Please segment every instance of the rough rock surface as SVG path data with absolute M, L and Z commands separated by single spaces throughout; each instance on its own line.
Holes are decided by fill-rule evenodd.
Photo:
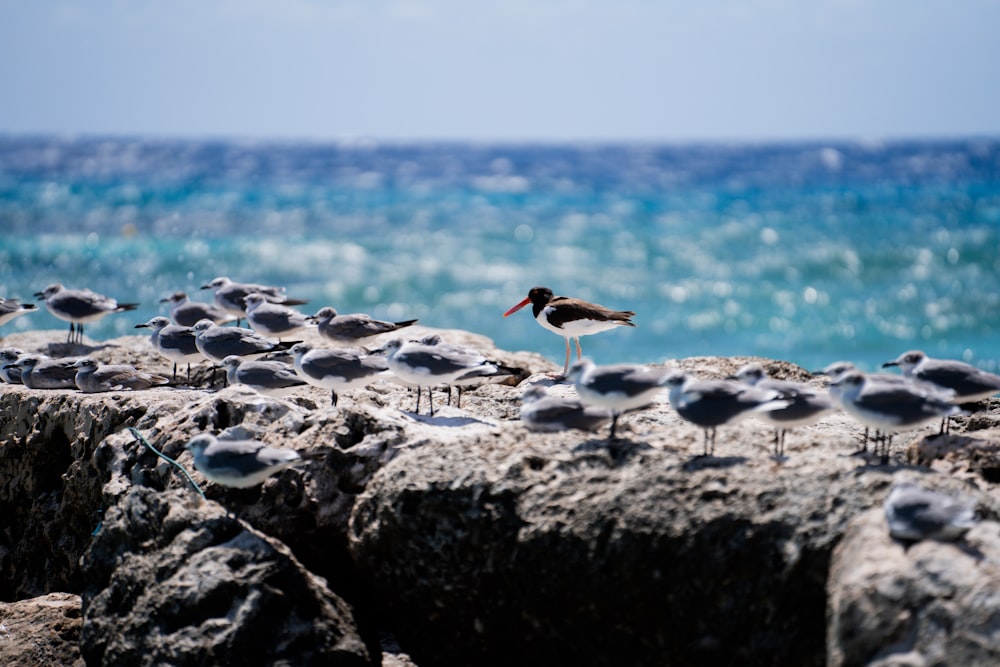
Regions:
M 947 481 L 978 497 L 983 517 L 1000 518 L 996 489 L 1000 417 L 992 410 L 957 419 L 952 435 L 938 436 L 934 427 L 900 436 L 890 465 L 855 455 L 861 429 L 842 413 L 788 435 L 785 459 L 771 457 L 772 429 L 755 419 L 720 428 L 714 457 L 702 457 L 702 430 L 679 420 L 662 394 L 652 408 L 622 417 L 619 442 L 607 443 L 604 434 L 532 434 L 518 422 L 519 394 L 532 383 L 569 395 L 573 389 L 546 376 L 557 368 L 536 354 L 501 352 L 479 335 L 448 331 L 447 340 L 473 345 L 524 373 L 522 386 L 486 385 L 464 393 L 461 408 L 435 396 L 436 416 L 413 413 L 415 394 L 390 380 L 347 394 L 331 409 L 328 392 L 306 387 L 284 401 L 263 397 L 241 386 L 212 390 L 177 387 L 97 395 L 0 385 L 0 600 L 15 601 L 55 592 L 83 594 L 83 654 L 89 664 L 371 664 L 397 665 L 508 664 L 660 664 L 821 665 L 842 649 L 830 643 L 828 582 L 833 552 L 855 518 L 880 505 L 896 474 L 905 470 Z M 135 438 L 127 427 L 135 427 L 147 443 L 191 469 L 183 446 L 194 433 L 227 430 L 319 456 L 305 467 L 283 471 L 255 489 L 235 490 L 201 482 L 209 502 L 201 503 L 185 477 Z M 60 356 L 83 353 L 169 375 L 170 366 L 152 354 L 144 337 L 127 337 L 88 347 L 63 345 L 64 331 L 11 335 L 4 343 Z M 706 378 L 728 376 L 748 359 L 698 358 L 675 363 Z M 268 660 L 257 640 L 263 618 L 283 629 L 282 652 Z M 809 374 L 788 364 L 763 360 L 771 376 L 805 379 Z M 246 641 L 256 649 L 250 662 L 230 661 L 233 647 Z M 208 368 L 198 368 L 192 377 L 207 381 Z
M 958 543 L 923 541 L 908 547 L 888 537 L 883 514 L 879 509 L 869 510 L 853 520 L 833 556 L 828 586 L 829 604 L 828 665 L 938 665 L 989 666 L 1000 665 L 1000 524 L 994 521 L 979 523 Z
M 186 489 L 163 492 L 135 486 L 107 515 L 83 563 L 87 584 L 84 594 L 85 616 L 81 650 L 88 664 L 185 665 L 222 664 L 370 665 L 370 660 L 349 606 L 327 589 L 326 582 L 303 568 L 284 545 L 246 526 L 214 503 L 203 504 Z
M 0 664 L 21 667 L 49 667 L 56 665 L 63 667 L 82 667 L 84 663 L 80 654 L 79 644 L 82 621 L 81 601 L 79 596 L 66 593 L 54 593 L 44 596 L 8 603 L 0 602 Z

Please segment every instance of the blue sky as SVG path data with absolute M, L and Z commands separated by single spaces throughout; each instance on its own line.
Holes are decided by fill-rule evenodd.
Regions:
M 1000 134 L 1000 0 L 480 0 L 272 0 L 0 0 L 0 133 L 37 133 L 312 139 L 465 140 L 503 141 L 626 140 L 675 141 L 930 137 Z

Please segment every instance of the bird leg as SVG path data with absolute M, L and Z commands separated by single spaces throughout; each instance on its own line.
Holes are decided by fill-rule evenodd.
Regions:
M 617 412 L 612 412 L 612 419 L 609 437 L 609 442 L 616 440 L 616 429 L 619 413 Z
M 562 377 L 565 377 L 567 375 L 571 357 L 571 351 L 570 340 L 568 336 L 563 340 L 565 340 L 566 352 L 565 360 L 564 369 L 562 373 Z
M 331 406 L 336 407 L 337 405 L 338 398 L 335 389 L 331 389 Z
M 580 343 L 580 338 L 575 336 L 574 340 L 576 345 L 577 358 L 579 361 L 582 357 L 582 351 Z

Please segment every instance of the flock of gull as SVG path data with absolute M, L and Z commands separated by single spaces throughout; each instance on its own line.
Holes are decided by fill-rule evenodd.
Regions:
M 57 359 L 12 348 L 0 348 L 0 376 L 5 382 L 22 384 L 31 389 L 75 388 L 85 392 L 140 390 L 176 383 L 178 366 L 186 366 L 190 384 L 190 364 L 206 361 L 225 370 L 228 383 L 246 385 L 261 393 L 281 397 L 307 384 L 329 390 L 334 407 L 341 393 L 387 378 L 417 388 L 417 414 L 422 389 L 426 389 L 432 416 L 431 389 L 442 386 L 460 391 L 465 387 L 506 380 L 517 373 L 470 347 L 448 343 L 435 335 L 412 341 L 399 336 L 369 348 L 362 346 L 413 325 L 417 321 L 384 322 L 363 314 L 342 315 L 328 306 L 310 316 L 293 308 L 306 302 L 287 297 L 283 288 L 238 282 L 220 276 L 202 287 L 213 291 L 213 303 L 195 302 L 179 291 L 161 301 L 170 304 L 169 316 L 155 317 L 135 327 L 149 329 L 152 348 L 173 364 L 173 378 L 121 364 L 103 365 L 90 358 Z M 598 365 L 582 355 L 579 337 L 633 324 L 634 312 L 614 310 L 535 286 L 527 297 L 504 313 L 504 318 L 529 305 L 538 324 L 565 339 L 565 365 L 559 377 L 574 385 L 576 396 L 554 396 L 538 383 L 522 393 L 520 419 L 532 431 L 549 432 L 576 429 L 593 432 L 610 425 L 609 441 L 615 440 L 621 415 L 653 406 L 661 390 L 678 416 L 704 430 L 704 455 L 714 455 L 716 429 L 752 415 L 775 426 L 775 456 L 783 456 L 786 431 L 814 423 L 835 410 L 844 410 L 867 429 L 874 429 L 886 461 L 893 434 L 940 420 L 944 431 L 953 415 L 965 414 L 977 402 L 1000 392 L 1000 377 L 960 361 L 933 359 L 919 351 L 909 351 L 883 365 L 899 367 L 901 374 L 863 373 L 848 362 L 836 362 L 814 373 L 830 378 L 827 386 L 769 378 L 761 364 L 748 364 L 729 379 L 703 380 L 674 368 L 633 364 Z M 302 463 L 297 453 L 251 441 L 226 440 L 204 433 L 187 443 L 198 469 L 209 479 L 229 486 L 253 486 L 280 469 Z M 68 342 L 83 342 L 83 325 L 138 307 L 83 289 L 69 289 L 54 283 L 36 294 L 53 316 L 70 323 Z M 0 325 L 38 308 L 15 299 L 0 299 Z M 313 327 L 323 342 L 319 345 L 293 339 Z M 577 361 L 571 364 L 571 340 L 575 341 Z M 920 495 L 913 491 L 903 499 L 911 502 Z M 250 327 L 238 326 L 244 318 Z

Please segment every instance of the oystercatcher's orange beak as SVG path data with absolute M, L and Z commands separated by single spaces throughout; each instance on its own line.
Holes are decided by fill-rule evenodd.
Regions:
M 530 303 L 530 297 L 528 297 L 511 308 L 504 313 L 502 317 L 506 317 L 516 312 L 522 308 Z

